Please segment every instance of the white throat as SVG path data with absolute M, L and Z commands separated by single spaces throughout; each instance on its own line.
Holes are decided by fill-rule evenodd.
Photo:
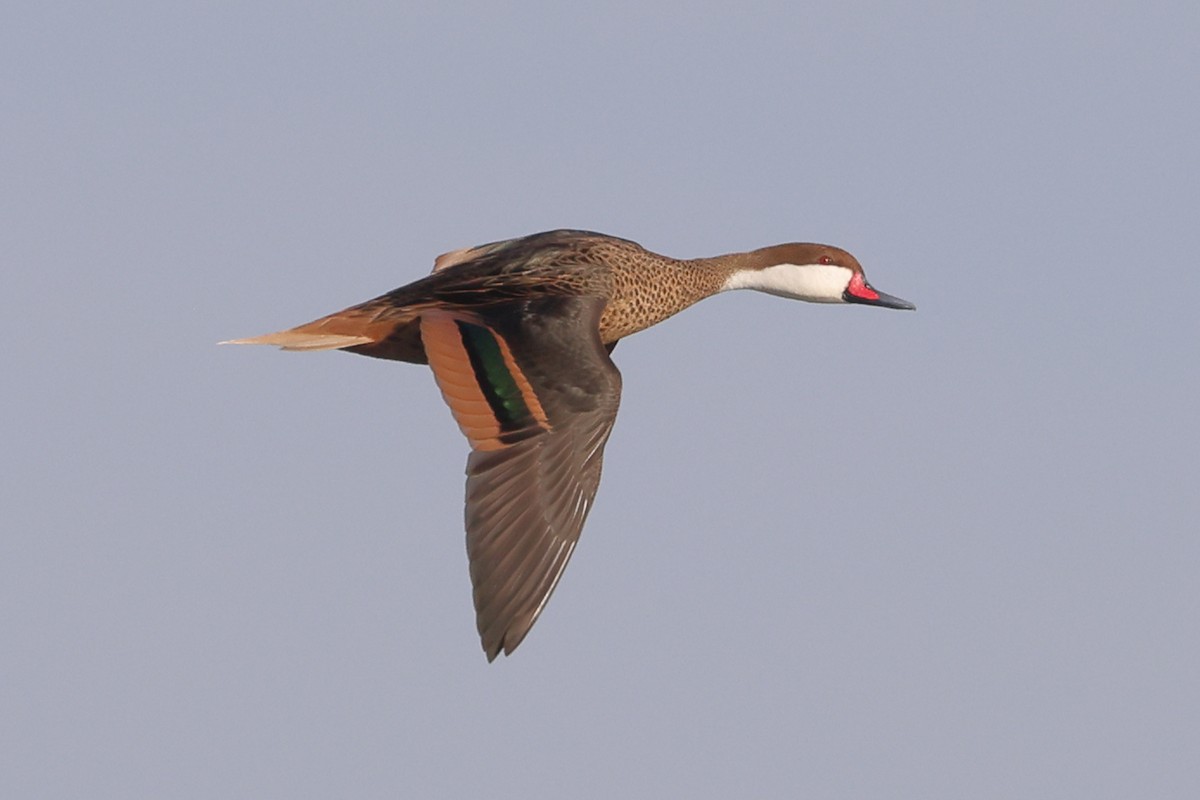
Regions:
M 844 302 L 843 295 L 853 274 L 849 268 L 836 265 L 814 264 L 801 265 L 779 264 L 761 269 L 740 270 L 730 275 L 722 286 L 722 291 L 737 289 L 752 289 L 784 297 L 812 302 L 835 303 Z

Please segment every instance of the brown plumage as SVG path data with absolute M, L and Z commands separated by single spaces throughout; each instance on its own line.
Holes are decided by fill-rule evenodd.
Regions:
M 466 512 L 467 545 L 479 634 L 488 659 L 514 651 L 534 624 L 569 560 L 599 485 L 603 449 L 615 419 L 621 388 L 620 374 L 608 355 L 619 339 L 654 325 L 703 298 L 728 288 L 752 288 L 818 302 L 856 302 L 902 308 L 912 306 L 871 289 L 852 255 L 827 245 L 791 244 L 706 259 L 677 260 L 649 252 L 631 241 L 589 232 L 560 230 L 450 252 L 439 257 L 431 275 L 376 298 L 293 329 L 233 343 L 274 344 L 292 350 L 343 349 L 369 356 L 430 365 L 445 400 L 472 448 L 467 467 Z

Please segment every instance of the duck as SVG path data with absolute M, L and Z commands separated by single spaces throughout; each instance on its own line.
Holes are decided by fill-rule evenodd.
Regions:
M 705 298 L 730 290 L 749 289 L 800 301 L 913 310 L 915 305 L 872 288 L 855 256 L 838 247 L 813 243 L 789 243 L 706 258 L 676 259 L 652 252 L 632 241 L 591 231 L 560 229 L 456 250 L 436 257 L 432 274 L 375 298 L 288 330 L 222 343 L 273 345 L 292 351 L 343 350 L 375 358 L 429 365 L 443 398 L 470 446 L 466 469 L 465 516 L 466 543 L 478 635 L 488 661 L 514 652 L 541 615 L 575 548 L 599 487 L 603 453 L 617 414 L 623 381 L 611 355 L 619 340 L 658 324 Z

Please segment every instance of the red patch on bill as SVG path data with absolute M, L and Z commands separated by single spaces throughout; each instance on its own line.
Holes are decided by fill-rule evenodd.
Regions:
M 866 282 L 861 273 L 855 273 L 851 279 L 846 291 L 852 295 L 861 299 L 874 301 L 879 299 L 879 294 L 871 287 Z

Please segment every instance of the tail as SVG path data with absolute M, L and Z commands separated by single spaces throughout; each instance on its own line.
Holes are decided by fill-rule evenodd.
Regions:
M 294 328 L 260 336 L 223 341 L 218 344 L 275 345 L 290 351 L 313 351 L 343 349 L 369 356 L 418 363 L 427 363 L 419 329 L 420 307 L 407 307 L 399 309 L 392 305 L 385 296 L 338 312 Z
M 366 336 L 312 332 L 306 331 L 304 326 L 292 329 L 253 337 L 221 341 L 220 345 L 230 344 L 251 345 L 278 345 L 282 350 L 297 351 L 310 351 L 339 349 L 371 343 L 373 340 Z

